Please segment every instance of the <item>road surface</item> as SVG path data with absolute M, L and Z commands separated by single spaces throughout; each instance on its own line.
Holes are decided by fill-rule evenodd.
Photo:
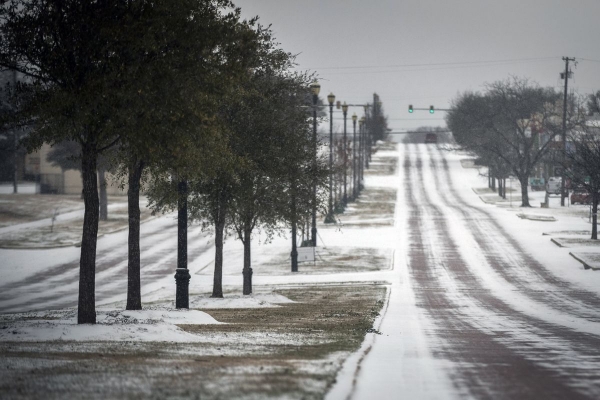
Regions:
M 600 298 L 598 294 L 559 279 L 528 253 L 527 249 L 511 236 L 486 208 L 465 199 L 467 193 L 456 189 L 458 164 L 447 161 L 448 152 L 437 145 L 407 143 L 400 144 L 399 209 L 396 228 L 400 230 L 400 242 L 389 306 L 380 328 L 382 335 L 377 338 L 361 365 L 351 397 L 356 399 L 401 397 L 405 398 L 558 399 L 600 398 Z

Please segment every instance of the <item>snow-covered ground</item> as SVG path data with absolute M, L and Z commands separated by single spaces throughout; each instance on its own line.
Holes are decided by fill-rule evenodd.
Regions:
M 586 394 L 599 392 L 598 384 L 582 380 L 600 358 L 593 346 L 600 336 L 600 312 L 593 308 L 600 293 L 600 274 L 586 268 L 569 253 L 599 254 L 600 249 L 584 240 L 590 228 L 587 206 L 560 207 L 558 198 L 550 198 L 550 208 L 538 208 L 544 200 L 544 192 L 530 192 L 531 209 L 520 208 L 518 183 L 510 180 L 506 201 L 487 191 L 487 178 L 464 162 L 468 155 L 439 149 L 433 145 L 398 145 L 397 149 L 377 152 L 372 168 L 380 172 L 366 175 L 367 194 L 340 217 L 342 224 L 334 226 L 319 225 L 319 256 L 316 265 L 300 264 L 300 274 L 289 273 L 289 238 L 277 237 L 268 244 L 259 235 L 253 243 L 253 280 L 257 293 L 250 297 L 241 296 L 243 254 L 240 243 L 232 238 L 226 241 L 224 271 L 225 299 L 210 299 L 214 250 L 211 235 L 194 225 L 189 228 L 189 257 L 191 305 L 198 311 L 190 314 L 172 310 L 176 244 L 176 222 L 172 214 L 142 224 L 143 303 L 152 305 L 147 314 L 130 315 L 118 310 L 123 308 L 126 284 L 126 232 L 113 233 L 98 239 L 97 295 L 103 339 L 124 340 L 134 335 L 145 340 L 159 340 L 161 328 L 169 332 L 169 341 L 193 342 L 191 334 L 177 331 L 176 324 L 215 323 L 200 309 L 217 308 L 276 307 L 291 300 L 272 292 L 275 287 L 363 282 L 382 282 L 389 286 L 387 303 L 374 328 L 382 334 L 368 334 L 360 351 L 347 359 L 328 398 L 388 398 L 395 393 L 407 398 L 451 398 L 478 397 L 477 391 L 489 386 L 491 398 L 503 380 L 492 375 L 503 375 L 502 365 L 527 365 L 532 374 L 543 368 L 558 376 L 572 372 L 565 385 Z M 14 312 L 68 307 L 76 304 L 78 248 L 69 247 L 38 250 L 0 250 L 0 310 Z M 3 332 L 0 340 L 98 339 L 97 333 L 75 327 L 73 311 L 51 311 L 57 320 L 40 322 L 38 313 L 14 328 L 17 333 Z M 462 329 L 473 333 L 474 343 L 500 357 L 491 364 L 483 352 L 472 354 L 457 345 L 455 335 Z M 392 176 L 379 173 L 390 166 L 390 159 L 398 166 Z M 562 240 L 570 247 L 559 247 L 551 239 Z M 138 323 L 127 325 L 122 322 L 133 319 Z M 527 383 L 516 381 L 516 388 Z
M 397 178 L 399 188 L 396 221 L 398 235 L 389 305 L 379 328 L 382 332 L 368 349 L 359 370 L 348 368 L 327 398 L 387 398 L 394 392 L 408 398 L 450 398 L 481 397 L 481 390 L 496 398 L 516 390 L 516 398 L 538 386 L 540 377 L 545 380 L 546 390 L 557 385 L 567 393 L 583 393 L 594 397 L 600 390 L 599 381 L 589 382 L 588 376 L 600 358 L 594 346 L 577 338 L 579 334 L 589 335 L 591 344 L 600 336 L 600 311 L 596 308 L 600 291 L 600 274 L 587 270 L 569 254 L 569 249 L 556 246 L 550 237 L 590 230 L 585 206 L 559 207 L 559 199 L 551 198 L 549 209 L 522 209 L 514 191 L 506 200 L 489 201 L 476 194 L 487 187 L 487 179 L 471 168 L 463 168 L 460 161 L 467 155 L 439 150 L 422 145 L 400 145 L 399 155 L 401 168 Z M 555 222 L 533 218 L 519 219 L 518 213 L 529 215 L 551 215 Z M 531 203 L 539 205 L 544 199 L 544 193 L 532 192 Z M 505 378 L 507 370 L 520 371 L 521 376 Z M 555 374 L 564 376 L 569 371 L 571 377 L 560 382 Z M 549 371 L 538 374 L 536 369 L 542 366 Z M 449 174 L 445 175 L 443 166 L 447 166 Z

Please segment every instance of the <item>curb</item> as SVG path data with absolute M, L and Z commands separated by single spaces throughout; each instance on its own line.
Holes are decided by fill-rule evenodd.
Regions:
M 585 269 L 587 270 L 592 269 L 590 270 L 596 271 L 600 270 L 600 267 L 594 267 L 585 262 L 581 257 L 575 255 L 574 253 L 570 252 L 569 253 L 571 256 L 582 264 L 583 264 L 584 268 Z
M 335 379 L 334 384 L 325 395 L 325 400 L 350 399 L 355 391 L 358 375 L 360 372 L 362 362 L 371 350 L 382 323 L 389 307 L 392 287 L 388 283 L 386 293 L 385 303 L 379 315 L 373 324 L 374 331 L 367 333 L 363 342 L 358 350 L 348 356 L 337 373 Z M 347 379 L 351 379 L 349 386 L 343 385 L 339 382 L 349 382 L 344 379 L 340 379 L 342 375 Z

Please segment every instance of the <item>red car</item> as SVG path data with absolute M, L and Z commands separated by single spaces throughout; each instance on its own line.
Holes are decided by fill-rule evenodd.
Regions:
M 584 204 L 590 204 L 591 202 L 591 197 L 589 193 L 584 189 L 575 189 L 571 195 L 571 204 L 577 204 L 575 203 Z

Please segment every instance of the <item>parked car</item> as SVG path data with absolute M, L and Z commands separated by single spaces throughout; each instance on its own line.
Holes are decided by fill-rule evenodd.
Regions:
M 585 189 L 581 188 L 576 188 L 571 195 L 571 204 L 577 204 L 575 203 L 584 204 L 590 204 L 592 199 L 590 195 Z
M 438 139 L 437 134 L 433 133 L 427 133 L 425 139 L 425 143 L 437 143 L 438 141 Z
M 561 189 L 562 179 L 561 177 L 550 177 L 546 185 L 546 192 L 550 194 L 559 194 L 561 193 Z

